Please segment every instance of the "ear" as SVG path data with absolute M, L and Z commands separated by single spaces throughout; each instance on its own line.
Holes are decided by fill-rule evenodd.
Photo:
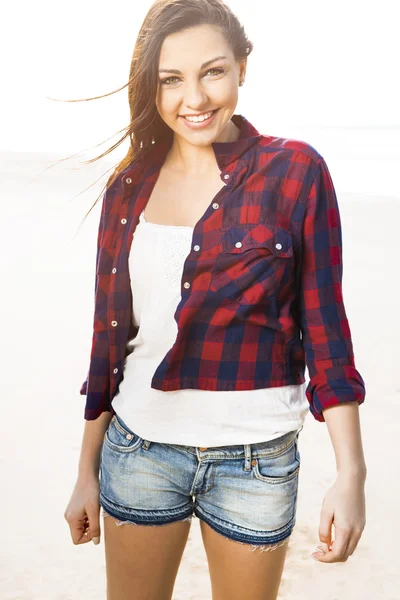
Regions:
M 244 59 L 244 60 L 239 63 L 239 78 L 240 80 L 244 80 L 246 75 L 247 62 L 247 58 Z

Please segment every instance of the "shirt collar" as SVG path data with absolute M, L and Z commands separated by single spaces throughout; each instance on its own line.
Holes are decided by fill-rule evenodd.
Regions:
M 211 145 L 214 151 L 217 163 L 222 173 L 231 164 L 237 162 L 239 158 L 259 142 L 262 136 L 256 128 L 242 114 L 234 114 L 231 119 L 240 131 L 239 136 L 235 141 L 227 142 L 213 142 Z M 134 177 L 134 169 L 137 164 L 145 160 L 152 172 L 159 169 L 163 163 L 172 144 L 173 136 L 159 142 L 143 157 L 125 169 L 122 175 L 123 184 L 125 184 L 125 179 Z M 146 168 L 145 176 L 149 173 Z
M 236 161 L 245 153 L 260 141 L 262 136 L 255 127 L 242 115 L 236 114 L 230 118 L 241 131 L 237 140 L 230 142 L 214 142 L 211 144 L 214 150 L 218 165 L 221 171 L 225 169 L 227 166 Z

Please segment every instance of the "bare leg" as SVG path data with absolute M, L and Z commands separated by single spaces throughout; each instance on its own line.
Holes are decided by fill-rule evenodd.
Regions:
M 255 549 L 251 544 L 243 544 L 227 538 L 213 530 L 208 524 L 200 520 L 201 532 L 208 561 L 212 588 L 212 600 L 244 600 L 276 600 L 279 589 L 288 546 L 289 538 L 279 543 Z
M 118 521 L 109 515 L 104 514 L 104 523 L 103 527 L 105 548 L 107 584 L 107 600 L 171 600 L 175 581 L 190 529 L 190 520 L 186 519 L 168 524 L 155 526 L 127 523 L 120 525 Z

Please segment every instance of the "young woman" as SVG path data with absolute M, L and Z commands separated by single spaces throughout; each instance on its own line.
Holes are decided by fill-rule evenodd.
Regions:
M 130 151 L 108 182 L 103 198 L 98 238 L 93 341 L 88 375 L 80 390 L 86 396 L 85 425 L 77 482 L 65 514 L 74 544 L 100 540 L 100 512 L 103 508 L 108 599 L 170 599 L 193 515 L 198 516 L 207 556 L 214 599 L 276 599 L 290 536 L 295 524 L 300 464 L 299 435 L 309 409 L 316 420 L 327 424 L 338 464 L 337 480 L 325 497 L 320 519 L 321 562 L 345 561 L 354 552 L 365 525 L 364 485 L 366 476 L 357 408 L 365 399 L 364 381 L 355 367 L 351 337 L 342 297 L 342 256 L 340 215 L 332 181 L 324 158 L 308 143 L 259 133 L 250 121 L 235 111 L 252 46 L 237 18 L 221 0 L 158 0 L 152 5 L 136 41 L 129 82 L 130 122 Z M 305 390 L 305 365 L 311 375 Z

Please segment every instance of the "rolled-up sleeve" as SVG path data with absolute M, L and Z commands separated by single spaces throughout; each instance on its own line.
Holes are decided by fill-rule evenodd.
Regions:
M 321 156 L 314 167 L 311 184 L 307 194 L 302 233 L 301 269 L 299 289 L 299 306 L 300 326 L 306 363 L 310 379 L 306 389 L 306 396 L 310 405 L 310 411 L 317 421 L 324 422 L 323 410 L 347 402 L 363 403 L 365 398 L 365 384 L 355 365 L 351 333 L 344 305 L 342 290 L 342 238 L 340 214 L 334 186 L 327 165 Z
M 102 265 L 107 253 L 102 245 L 106 228 L 106 221 L 108 212 L 109 192 L 107 191 L 103 194 L 97 241 L 96 266 L 94 293 L 94 309 L 92 343 L 90 354 L 90 364 L 86 377 L 79 390 L 80 395 L 86 395 L 86 402 L 84 410 L 84 419 L 89 420 L 96 419 L 104 410 L 110 410 L 109 391 L 109 346 L 107 324 L 107 287 L 109 275 L 105 273 Z

